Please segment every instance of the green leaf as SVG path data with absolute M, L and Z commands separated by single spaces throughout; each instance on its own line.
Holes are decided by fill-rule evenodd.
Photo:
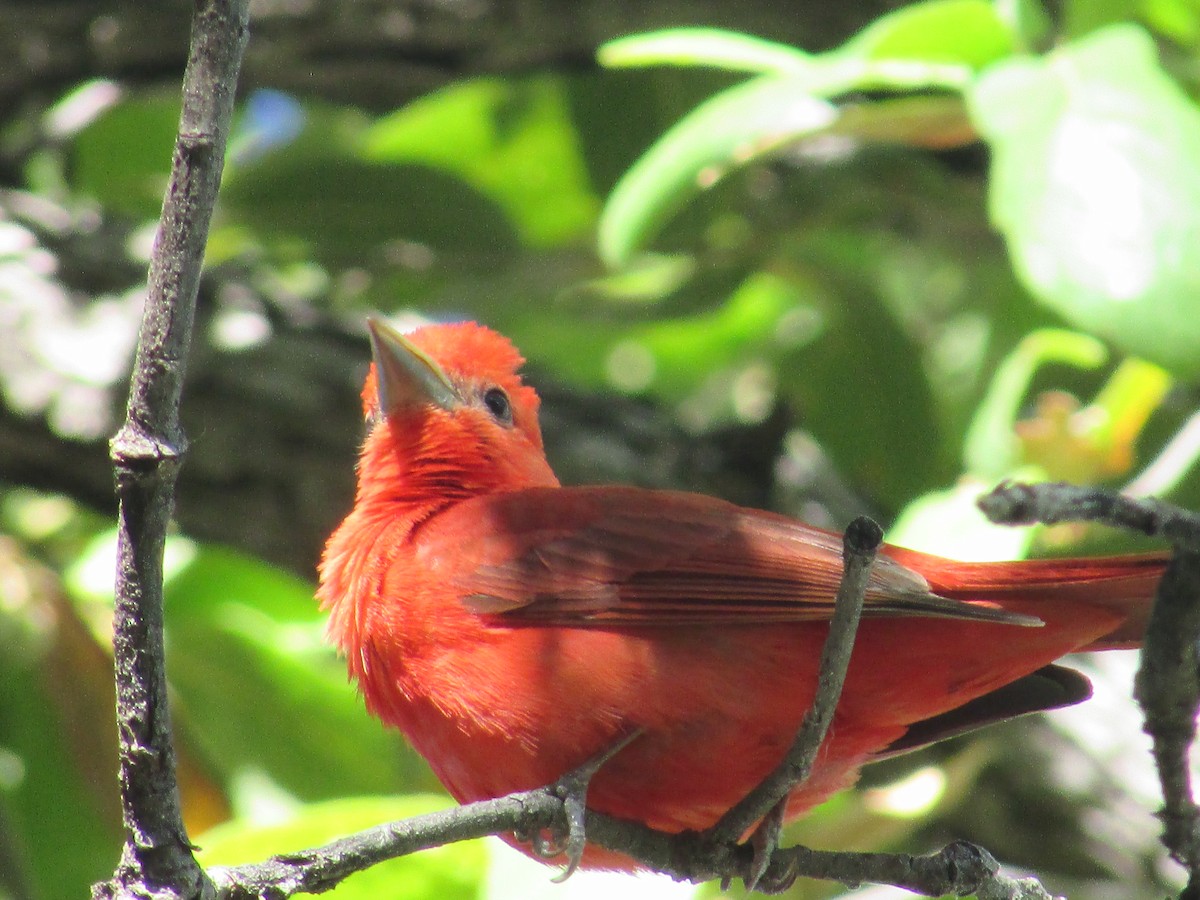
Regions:
M 427 165 L 458 176 L 500 206 L 511 219 L 526 244 L 538 248 L 564 244 L 590 230 L 599 204 L 590 186 L 561 81 L 547 76 L 513 82 L 489 77 L 458 83 L 417 100 L 377 122 L 364 133 L 361 148 L 362 156 L 375 163 Z
M 714 420 L 730 420 L 737 403 L 734 381 L 739 366 L 779 356 L 792 346 L 778 337 L 780 319 L 804 303 L 808 288 L 767 272 L 755 272 L 736 285 L 720 306 L 698 312 L 632 324 L 590 322 L 583 329 L 577 321 L 534 315 L 506 322 L 506 329 L 542 363 L 571 373 L 581 384 L 615 386 L 625 392 L 649 394 L 685 406 L 684 414 L 695 427 L 710 426 Z
M 1132 5 L 1126 0 L 1064 0 L 1061 9 L 1061 36 L 1071 39 L 1079 38 L 1108 26 L 1128 21 L 1142 11 L 1138 8 L 1143 4 Z
M 239 819 L 213 828 L 195 839 L 201 848 L 197 857 L 204 868 L 260 862 L 274 855 L 292 853 L 325 844 L 332 840 L 387 823 L 402 820 L 446 808 L 449 804 L 445 797 L 412 795 L 400 797 L 356 797 L 305 805 L 286 821 L 267 825 Z M 408 900 L 478 897 L 486 866 L 486 850 L 481 840 L 446 845 L 388 861 L 352 876 L 324 896 L 344 900 L 376 900 L 383 897 L 402 897 Z
M 612 267 L 624 266 L 640 246 L 696 192 L 714 184 L 729 170 L 801 136 L 816 134 L 828 128 L 837 118 L 837 110 L 829 103 L 807 95 L 803 79 L 773 76 L 762 76 L 715 95 L 678 122 L 627 172 L 614 189 L 601 215 L 598 240 L 600 256 Z
M 829 129 L 829 134 L 869 141 L 938 149 L 962 146 L 975 141 L 976 135 L 961 98 L 956 96 L 927 94 L 842 106 L 837 123 Z
M 289 147 L 268 155 L 251 167 L 245 168 L 223 191 L 223 208 L 231 220 L 261 236 L 264 243 L 290 249 L 289 258 L 314 259 L 331 266 L 353 266 L 385 255 L 387 247 L 400 243 L 424 246 L 431 256 L 469 251 L 494 260 L 512 251 L 518 241 L 509 222 L 497 205 L 455 176 L 424 166 L 388 166 L 367 162 L 331 149 L 326 155 L 308 154 Z
M 709 28 L 675 28 L 618 38 L 603 44 L 597 52 L 598 63 L 607 68 L 622 68 L 658 65 L 705 66 L 736 71 L 784 74 L 805 72 L 811 63 L 812 55 L 791 46 L 736 32 Z
M 1109 472 L 1124 475 L 1133 464 L 1135 445 L 1142 433 L 1150 416 L 1159 408 L 1173 385 L 1173 379 L 1160 367 L 1136 358 L 1128 358 L 1121 363 L 1090 405 L 1092 409 L 1104 413 L 1098 416 L 1088 435 L 1096 449 L 1107 452 Z
M 696 264 L 692 257 L 681 254 L 667 254 L 643 253 L 623 270 L 583 282 L 571 288 L 564 294 L 564 298 L 595 298 L 622 305 L 643 305 L 661 300 L 682 287 L 695 274 Z
M 1194 45 L 1200 37 L 1200 5 L 1193 0 L 1144 0 L 1140 5 L 1141 15 L 1152 28 L 1182 45 Z
M 865 28 L 839 49 L 835 54 L 873 60 L 910 60 L 928 63 L 955 63 L 980 69 L 1014 52 L 1013 35 L 994 4 L 985 0 L 931 0 L 904 7 L 882 17 Z
M 172 151 L 180 113 L 180 103 L 178 95 L 129 99 L 110 108 L 76 135 L 70 146 L 69 180 L 74 188 L 91 197 L 109 210 L 142 219 L 149 219 L 158 216 L 170 171 Z
M 1026 52 L 1045 43 L 1051 34 L 1054 26 L 1041 0 L 999 0 L 995 4 L 997 14 L 1004 20 L 1014 36 L 1014 51 L 1019 52 Z
M 1200 275 L 1200 112 L 1158 65 L 1152 40 L 1139 28 L 1124 25 L 1108 28 L 1040 59 L 1005 62 L 988 70 L 970 93 L 971 114 L 993 150 L 990 192 L 990 217 L 1006 238 L 1016 269 L 1029 291 L 1072 323 L 1125 349 L 1183 375 L 1200 373 L 1200 316 L 1196 316 L 1195 291 Z
M 715 95 L 680 120 L 636 162 L 614 188 L 600 217 L 598 244 L 600 256 L 609 266 L 622 267 L 693 195 L 716 184 L 726 173 L 799 140 L 830 133 L 875 140 L 901 140 L 946 146 L 974 137 L 968 122 L 953 100 L 948 104 L 940 98 L 916 98 L 904 109 L 865 102 L 846 115 L 822 98 L 868 90 L 903 91 L 933 89 L 960 91 L 972 80 L 974 69 L 1012 51 L 1012 36 L 989 4 L 978 0 L 947 0 L 915 6 L 884 18 L 836 51 L 806 58 L 803 65 L 784 66 Z
M 783 346 L 776 338 L 779 319 L 805 301 L 805 287 L 770 272 L 755 272 L 745 279 L 719 309 L 693 317 L 661 320 L 632 330 L 624 343 L 626 347 L 638 348 L 646 353 L 655 374 L 655 389 L 669 396 L 679 396 L 721 371 L 763 356 L 779 355 Z M 701 401 L 710 413 L 737 403 L 737 388 L 732 386 L 723 404 Z
M 1015 435 L 1014 426 L 1030 383 L 1040 367 L 1051 362 L 1060 362 L 1087 369 L 1096 368 L 1105 362 L 1108 354 L 1103 344 L 1087 335 L 1056 329 L 1044 329 L 1028 334 L 1001 363 L 965 437 L 963 452 L 966 472 L 982 479 L 995 479 L 1007 476 L 1019 460 L 1020 451 Z
M 499 205 L 456 174 L 422 164 L 390 165 L 363 159 L 359 148 L 370 123 L 361 112 L 311 103 L 305 107 L 305 127 L 293 141 L 228 164 L 222 187 L 219 227 L 225 226 L 226 244 L 263 244 L 287 262 L 319 263 L 330 268 L 359 267 L 388 258 L 397 246 L 418 246 L 425 255 L 436 260 L 456 254 L 487 264 L 512 251 L 518 241 L 512 225 Z
M 188 735 L 226 779 L 248 769 L 266 772 L 272 780 L 301 799 L 315 799 L 355 792 L 380 792 L 411 784 L 434 785 L 425 768 L 394 732 L 387 732 L 366 713 L 339 660 L 323 638 L 324 617 L 313 596 L 312 585 L 229 549 L 174 539 L 168 542 L 164 617 L 171 683 L 177 694 L 181 719 Z M 69 583 L 93 598 L 102 586 L 110 604 L 115 535 L 111 532 L 98 539 L 73 568 Z
M 109 760 L 81 762 L 73 752 L 81 741 L 72 731 L 83 723 L 64 719 L 61 692 L 79 688 L 71 683 L 53 684 L 43 658 L 22 658 L 8 642 L 0 654 L 0 837 L 5 838 L 0 858 L 7 863 L 0 872 L 0 897 L 8 887 L 15 897 L 27 896 L 22 887 L 32 888 L 32 896 L 48 898 L 86 896 L 89 884 L 109 875 L 120 851 L 119 809 L 102 803 L 105 794 L 95 779 L 113 775 L 104 769 Z M 0 632 L 4 630 L 6 611 L 0 609 Z
M 813 273 L 812 304 L 820 329 L 816 338 L 795 349 L 779 368 L 779 393 L 792 409 L 803 410 L 803 423 L 836 462 L 840 473 L 880 503 L 894 509 L 931 486 L 944 483 L 956 469 L 933 404 L 929 379 L 918 347 L 900 325 L 875 284 L 875 271 L 882 263 L 879 246 L 858 230 L 831 225 L 811 232 L 794 250 L 794 260 Z

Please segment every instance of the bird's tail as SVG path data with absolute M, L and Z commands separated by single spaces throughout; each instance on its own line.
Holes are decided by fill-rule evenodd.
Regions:
M 1072 606 L 1082 605 L 1105 608 L 1119 614 L 1119 624 L 1079 650 L 1097 650 L 1132 648 L 1139 646 L 1143 637 L 1157 587 L 1167 562 L 1167 555 L 1163 553 L 1075 559 L 974 563 L 938 559 L 937 565 L 929 565 L 929 556 L 910 550 L 889 547 L 888 553 L 899 562 L 916 570 L 926 577 L 933 593 L 956 599 L 985 602 L 1046 618 L 1070 615 Z

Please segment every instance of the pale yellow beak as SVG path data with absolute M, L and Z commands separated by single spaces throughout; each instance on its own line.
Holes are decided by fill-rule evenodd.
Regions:
M 440 365 L 400 333 L 380 319 L 369 318 L 367 323 L 371 341 L 380 411 L 386 415 L 400 410 L 432 405 L 451 411 L 462 405 L 462 398 Z

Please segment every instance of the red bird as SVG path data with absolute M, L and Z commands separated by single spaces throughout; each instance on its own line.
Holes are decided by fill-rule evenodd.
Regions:
M 405 335 L 372 321 L 374 364 L 362 394 L 370 429 L 360 454 L 356 505 L 328 542 L 321 565 L 319 599 L 330 614 L 329 629 L 372 713 L 404 733 L 459 802 L 473 801 L 549 784 L 632 733 L 638 736 L 598 771 L 588 789 L 589 808 L 671 832 L 709 827 L 782 760 L 813 697 L 819 657 L 842 568 L 840 536 L 791 519 L 696 494 L 612 486 L 561 487 L 545 458 L 538 419 L 539 396 L 517 374 L 523 358 L 503 336 L 472 323 L 429 326 Z M 863 764 L 1004 718 L 1081 701 L 1091 693 L 1086 678 L 1051 663 L 1069 652 L 1135 646 L 1141 637 L 1163 556 L 965 564 L 884 544 L 871 572 L 864 612 L 840 704 L 810 777 L 788 797 L 787 820 L 853 783 Z M 624 858 L 589 846 L 584 866 L 631 866 Z

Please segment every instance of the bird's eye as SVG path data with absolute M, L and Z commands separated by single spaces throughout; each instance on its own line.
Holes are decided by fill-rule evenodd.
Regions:
M 483 396 L 483 402 L 495 420 L 504 425 L 511 425 L 513 421 L 513 415 L 510 401 L 505 391 L 496 386 L 487 390 Z

